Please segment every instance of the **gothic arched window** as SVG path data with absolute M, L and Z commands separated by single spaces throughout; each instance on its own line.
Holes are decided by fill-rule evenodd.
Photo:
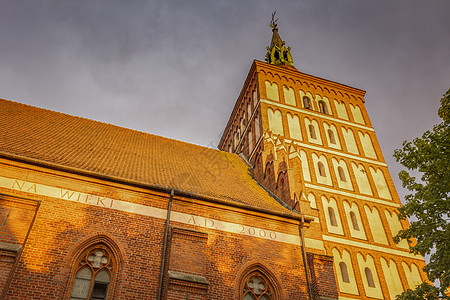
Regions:
M 365 269 L 365 273 L 367 281 L 369 287 L 375 287 L 375 282 L 374 284 L 373 276 L 371 271 L 367 266 Z
M 330 143 L 332 144 L 336 144 L 336 141 L 334 133 L 331 129 L 327 129 L 329 130 L 327 131 L 329 136 Z
M 345 282 L 349 283 L 350 282 L 348 274 L 347 266 L 344 262 L 340 262 L 339 265 L 342 277 L 342 281 Z
M 344 171 L 342 167 L 340 165 L 338 168 L 338 172 L 340 181 L 346 182 L 345 172 Z
M 322 162 L 318 162 L 318 167 L 319 175 L 323 177 L 327 177 L 326 176 L 325 168 Z
M 246 300 L 277 300 L 278 298 L 274 287 L 270 280 L 263 273 L 258 270 L 254 270 L 245 276 L 241 284 L 241 299 Z
M 82 253 L 76 261 L 74 274 L 75 276 L 72 287 L 70 300 L 103 300 L 107 298 L 108 288 L 114 276 L 115 268 L 115 259 L 110 249 L 105 244 L 96 244 L 83 251 Z
M 354 230 L 358 231 L 360 230 L 356 216 L 356 215 L 352 210 L 350 213 L 350 216 L 352 224 Z
M 327 105 L 326 104 L 323 100 L 319 100 L 318 103 L 319 107 L 319 111 L 325 114 L 329 114 Z
M 303 102 L 304 108 L 309 109 L 313 110 L 311 109 L 313 109 L 311 104 L 311 100 L 307 97 L 305 97 L 307 96 L 303 97 Z
M 338 226 L 335 213 L 333 208 L 329 206 L 328 208 L 328 212 L 330 220 L 330 225 L 333 226 L 337 227 Z
M 309 130 L 311 139 L 317 139 L 317 138 L 314 126 L 311 124 L 308 126 Z

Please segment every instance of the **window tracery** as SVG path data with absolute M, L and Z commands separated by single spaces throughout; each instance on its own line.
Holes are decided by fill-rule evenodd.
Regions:
M 103 244 L 95 244 L 84 251 L 77 260 L 75 266 L 75 277 L 72 288 L 70 300 L 104 300 L 106 298 L 111 280 L 115 271 L 115 260 L 109 248 Z
M 241 292 L 242 298 L 240 299 L 247 300 L 277 300 L 274 288 L 266 276 L 264 276 L 259 270 L 255 270 L 244 277 L 243 281 L 241 284 Z

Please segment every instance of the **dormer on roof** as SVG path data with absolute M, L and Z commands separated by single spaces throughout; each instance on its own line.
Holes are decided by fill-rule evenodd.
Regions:
M 290 67 L 294 67 L 291 52 L 291 47 L 286 47 L 286 43 L 281 38 L 278 31 L 277 23 L 278 19 L 274 19 L 276 12 L 272 13 L 272 18 L 271 22 L 269 26 L 272 27 L 272 31 L 273 33 L 271 43 L 267 48 L 266 59 L 265 57 L 266 62 L 275 65 L 285 65 Z

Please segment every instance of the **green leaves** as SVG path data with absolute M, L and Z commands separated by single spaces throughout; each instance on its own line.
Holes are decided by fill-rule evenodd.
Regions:
M 435 125 L 431 131 L 427 131 L 420 137 L 415 139 L 411 142 L 404 141 L 401 149 L 395 150 L 394 155 L 397 161 L 410 170 L 418 171 L 421 175 L 420 181 L 413 177 L 406 171 L 400 171 L 399 177 L 404 187 L 413 192 L 405 197 L 405 204 L 399 208 L 399 218 L 403 219 L 413 217 L 410 228 L 401 231 L 393 240 L 397 243 L 402 239 L 416 238 L 418 244 L 409 247 L 412 253 L 424 255 L 431 254 L 430 261 L 424 269 L 431 281 L 440 280 L 441 287 L 437 288 L 425 283 L 417 287 L 415 291 L 407 290 L 396 299 L 436 299 L 443 298 L 445 289 L 450 285 L 450 203 L 449 199 L 450 193 L 450 90 L 442 97 L 438 115 L 444 120 L 439 124 Z

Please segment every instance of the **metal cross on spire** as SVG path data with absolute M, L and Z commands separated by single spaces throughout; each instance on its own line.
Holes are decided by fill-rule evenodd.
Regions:
M 274 29 L 278 29 L 277 26 L 278 17 L 275 21 L 275 16 L 276 12 L 275 10 L 272 14 L 272 18 L 269 26 L 273 28 Z

